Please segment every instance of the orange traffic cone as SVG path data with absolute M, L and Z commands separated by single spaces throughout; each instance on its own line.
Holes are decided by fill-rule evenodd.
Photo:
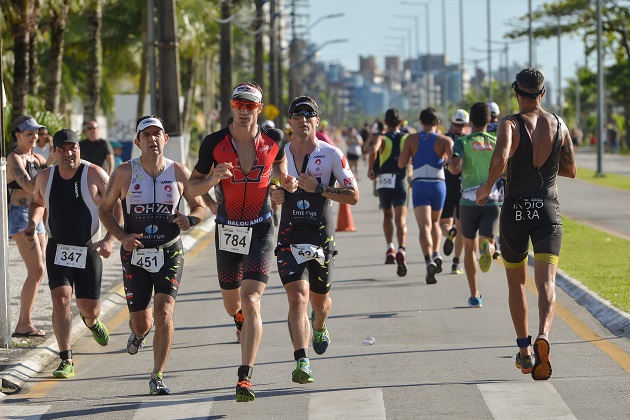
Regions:
M 353 232 L 358 231 L 354 225 L 353 218 L 350 208 L 350 204 L 340 203 L 339 208 L 338 221 L 336 231 L 344 231 Z

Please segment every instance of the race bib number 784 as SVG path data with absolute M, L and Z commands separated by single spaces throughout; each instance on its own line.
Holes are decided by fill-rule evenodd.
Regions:
M 225 251 L 248 255 L 251 243 L 252 229 L 251 227 L 241 227 L 218 224 L 219 242 L 219 249 Z

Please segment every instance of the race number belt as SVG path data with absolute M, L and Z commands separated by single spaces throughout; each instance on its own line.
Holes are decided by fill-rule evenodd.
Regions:
M 56 250 L 54 262 L 55 265 L 70 267 L 74 268 L 85 269 L 87 257 L 87 247 L 64 245 L 58 243 Z
M 243 226 L 233 226 L 221 224 L 218 224 L 218 244 L 220 250 L 241 254 L 248 255 L 251 243 L 252 229 L 251 227 Z
M 387 174 L 382 174 L 378 177 L 377 184 L 376 188 L 379 189 L 386 188 L 391 189 L 395 188 L 396 176 L 396 174 L 392 173 L 385 173 Z
M 324 251 L 321 247 L 310 244 L 290 244 L 291 251 L 295 259 L 298 264 L 314 259 L 318 261 L 322 266 L 325 261 Z

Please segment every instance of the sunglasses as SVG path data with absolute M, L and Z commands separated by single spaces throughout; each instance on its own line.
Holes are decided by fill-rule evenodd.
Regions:
M 317 112 L 304 110 L 302 110 L 289 114 L 289 118 L 292 119 L 301 119 L 303 116 L 307 119 L 314 118 L 312 117 L 317 117 Z
M 263 106 L 262 105 L 261 103 L 249 102 L 244 102 L 237 100 L 232 100 L 231 103 L 232 107 L 233 107 L 239 110 L 244 110 L 251 111 Z
M 88 130 L 95 130 L 99 127 L 93 126 L 89 126 L 85 128 Z

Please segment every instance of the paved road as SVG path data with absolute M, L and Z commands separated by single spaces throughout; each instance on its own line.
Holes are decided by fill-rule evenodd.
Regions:
M 466 307 L 468 292 L 464 275 L 438 275 L 438 285 L 425 285 L 415 222 L 410 216 L 409 275 L 398 279 L 392 266 L 382 265 L 384 249 L 379 212 L 368 183 L 361 181 L 362 199 L 352 213 L 359 232 L 336 235 L 340 254 L 333 284 L 333 312 L 329 325 L 333 340 L 329 351 L 321 357 L 311 353 L 316 383 L 300 386 L 291 382 L 292 352 L 286 326 L 286 297 L 275 272 L 263 300 L 264 335 L 253 378 L 258 400 L 250 404 L 235 404 L 233 390 L 240 358 L 238 345 L 234 343 L 234 327 L 222 306 L 215 274 L 215 260 L 211 235 L 201 238 L 188 254 L 184 278 L 176 309 L 175 343 L 164 378 L 175 394 L 162 398 L 148 397 L 148 374 L 152 365 L 151 344 L 136 356 L 125 354 L 127 313 L 121 293 L 109 293 L 107 323 L 113 338 L 107 349 L 99 347 L 82 328 L 75 345 L 77 377 L 66 381 L 49 379 L 57 359 L 24 384 L 22 392 L 5 397 L 0 412 L 8 418 L 55 418 L 76 417 L 112 419 L 145 418 L 258 418 L 293 419 L 299 417 L 312 419 L 485 418 L 627 418 L 630 402 L 626 397 L 630 388 L 630 339 L 612 334 L 580 304 L 559 289 L 557 316 L 551 334 L 554 375 L 549 382 L 537 383 L 514 368 L 514 335 L 507 306 L 504 269 L 497 263 L 479 281 L 485 304 L 481 310 Z M 530 325 L 537 326 L 534 290 L 529 282 Z M 377 340 L 373 346 L 362 346 L 362 340 L 370 335 Z M 573 198 L 563 197 L 565 207 Z

